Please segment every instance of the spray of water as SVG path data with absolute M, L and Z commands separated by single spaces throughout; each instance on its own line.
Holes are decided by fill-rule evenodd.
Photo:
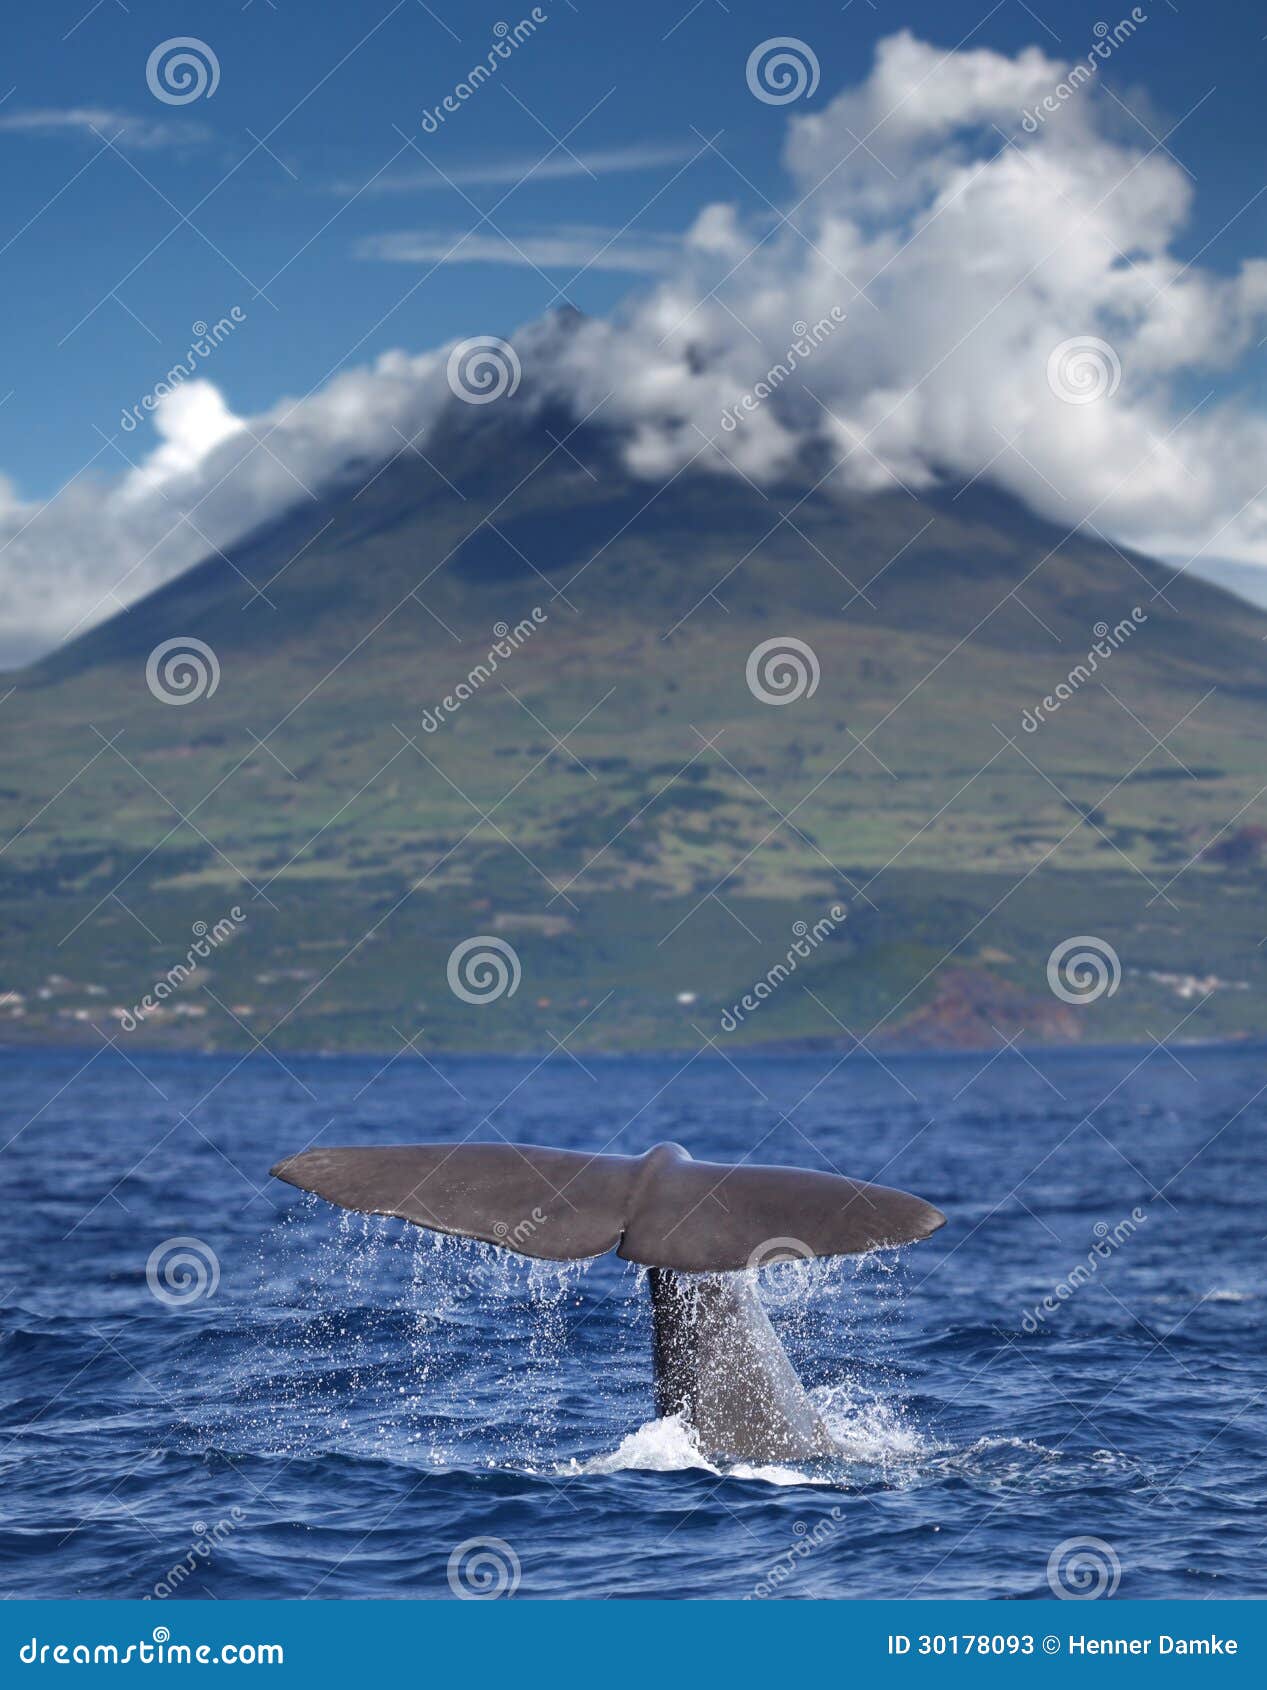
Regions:
M 246 1423 L 256 1444 L 290 1456 L 336 1452 L 436 1469 L 477 1467 L 536 1473 L 605 1475 L 625 1470 L 720 1469 L 701 1452 L 689 1425 L 650 1418 L 650 1323 L 644 1271 L 606 1257 L 594 1262 L 553 1263 L 522 1258 L 498 1247 L 424 1231 L 395 1221 L 343 1212 L 332 1225 L 327 1207 L 310 1198 L 282 1218 L 261 1259 L 259 1301 L 225 1389 L 224 1413 Z M 888 1361 L 889 1329 L 902 1296 L 902 1276 L 890 1257 L 781 1262 L 752 1272 L 772 1321 L 841 1450 L 841 1459 L 804 1472 L 786 1466 L 726 1468 L 730 1476 L 774 1483 L 847 1483 L 882 1473 L 897 1480 L 926 1448 L 897 1405 L 901 1384 Z

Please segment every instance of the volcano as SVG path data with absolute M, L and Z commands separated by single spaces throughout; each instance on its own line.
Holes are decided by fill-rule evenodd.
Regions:
M 1 1028 L 12 1043 L 118 1038 L 207 1048 L 474 1049 L 792 1047 L 1248 1036 L 1265 1028 L 1260 836 L 1267 616 L 1226 593 L 1094 535 L 1057 528 L 986 483 L 841 496 L 820 463 L 763 486 L 722 468 L 713 454 L 658 480 L 632 473 L 620 435 L 520 392 L 483 407 L 454 402 L 431 434 L 384 463 L 348 463 L 330 486 L 9 680 L 4 708 Z M 473 937 L 502 965 L 503 990 L 456 989 L 452 958 Z M 1107 959 L 1102 981 L 1061 975 L 1061 946 L 1089 936 Z

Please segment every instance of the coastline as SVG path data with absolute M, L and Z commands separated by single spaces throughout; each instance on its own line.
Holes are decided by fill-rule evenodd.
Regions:
M 739 1056 L 760 1060 L 861 1055 L 879 1064 L 884 1060 L 937 1062 L 952 1059 L 1040 1056 L 1069 1059 L 1135 1055 L 1173 1049 L 1192 1054 L 1238 1054 L 1267 1049 L 1266 1030 L 1229 1037 L 1202 1039 L 1041 1042 L 1002 1041 L 992 1046 L 943 1046 L 882 1044 L 877 1048 L 847 1040 L 764 1041 L 710 1049 L 685 1045 L 583 1047 L 586 1061 L 730 1061 Z M 540 1062 L 558 1053 L 557 1047 L 526 1046 L 522 1048 L 434 1046 L 423 1051 L 395 1050 L 383 1045 L 332 1048 L 308 1047 L 287 1048 L 283 1054 L 288 1061 L 363 1061 L 376 1059 L 425 1065 L 433 1061 Z M 208 1046 L 167 1044 L 154 1041 L 131 1045 L 137 1055 L 185 1059 L 248 1059 L 260 1052 L 277 1061 L 280 1055 L 260 1042 L 250 1047 L 228 1044 Z M 94 1045 L 71 1039 L 21 1042 L 0 1041 L 0 1058 L 54 1053 L 94 1058 L 114 1048 L 125 1055 L 117 1040 Z

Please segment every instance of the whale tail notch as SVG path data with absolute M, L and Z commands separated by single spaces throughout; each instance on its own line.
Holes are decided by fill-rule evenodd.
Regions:
M 661 1144 L 640 1157 L 582 1152 L 501 1142 L 310 1149 L 279 1162 L 270 1172 L 282 1180 L 353 1211 L 397 1216 L 425 1228 L 500 1245 L 522 1255 L 550 1260 L 580 1260 L 616 1249 L 619 1257 L 642 1265 L 686 1273 L 734 1272 L 779 1256 L 842 1256 L 923 1240 L 945 1223 L 940 1210 L 910 1194 L 833 1174 L 787 1167 L 695 1161 L 679 1145 Z

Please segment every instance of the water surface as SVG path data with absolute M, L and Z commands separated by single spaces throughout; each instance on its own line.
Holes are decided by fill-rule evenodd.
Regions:
M 1245 1050 L 900 1058 L 735 1058 L 361 1059 L 4 1053 L 0 1228 L 0 1588 L 7 1596 L 433 1597 L 512 1584 L 521 1597 L 1051 1597 L 1053 1584 L 1139 1596 L 1263 1595 L 1263 1522 L 1264 1054 Z M 686 1427 L 652 1418 L 648 1306 L 640 1272 L 612 1258 L 558 1268 L 337 1211 L 267 1179 L 273 1160 L 309 1145 L 497 1136 L 635 1154 L 670 1138 L 702 1157 L 790 1162 L 905 1186 L 941 1206 L 950 1222 L 934 1239 L 901 1254 L 770 1270 L 762 1282 L 775 1324 L 841 1442 L 841 1459 L 821 1466 L 720 1469 L 699 1454 Z

